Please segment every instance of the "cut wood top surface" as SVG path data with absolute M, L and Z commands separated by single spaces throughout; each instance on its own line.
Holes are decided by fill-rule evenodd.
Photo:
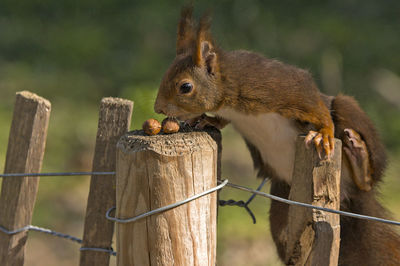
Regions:
M 30 100 L 38 103 L 39 104 L 44 104 L 48 110 L 49 109 L 51 108 L 51 102 L 46 99 L 41 97 L 34 93 L 27 91 L 22 91 L 15 93 L 19 96 L 23 96 L 22 97 L 29 101 Z
M 106 97 L 102 99 L 101 102 L 105 104 L 124 105 L 132 105 L 132 101 L 126 99 L 120 98 L 108 97 Z
M 213 128 L 208 128 L 204 131 L 193 130 L 187 127 L 186 127 L 179 132 L 172 134 L 160 134 L 152 136 L 146 135 L 143 130 L 137 130 L 129 132 L 120 139 L 117 146 L 125 152 L 136 152 L 144 150 L 151 150 L 162 155 L 177 156 L 181 155 L 202 149 L 216 149 L 217 145 L 213 139 L 217 138 L 219 134 L 219 131 Z M 206 143 L 209 145 L 204 145 Z

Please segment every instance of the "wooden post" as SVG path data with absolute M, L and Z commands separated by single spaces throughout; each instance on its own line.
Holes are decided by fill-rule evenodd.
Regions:
M 283 237 L 287 239 L 287 244 L 286 265 L 326 265 L 333 266 L 338 264 L 340 237 L 340 219 L 339 215 L 291 205 L 289 208 L 288 225 L 287 235 Z M 341 141 L 336 139 L 334 155 L 330 161 L 320 160 L 314 148 L 306 148 L 304 142 L 304 137 L 299 137 L 296 144 L 296 148 L 295 163 L 290 194 L 289 199 L 297 201 L 339 210 L 340 206 L 340 183 L 341 161 Z
M 5 168 L 4 173 L 35 173 L 40 172 L 46 143 L 47 131 L 51 108 L 50 102 L 45 99 L 26 91 L 17 93 L 10 133 L 6 158 Z M 25 226 L 30 225 L 38 187 L 39 177 L 7 177 L 3 178 L 0 202 L 0 225 L 8 230 L 14 230 Z M 12 235 L 7 235 L 0 232 L 0 265 L 5 266 L 11 265 L 15 266 L 19 265 L 23 265 L 24 261 L 25 244 L 27 239 L 27 231 Z
M 95 172 L 102 172 L 115 171 L 116 159 L 116 145 L 121 136 L 129 130 L 133 105 L 132 101 L 116 98 L 103 98 L 101 102 L 99 114 L 98 128 L 92 170 Z M 114 228 L 114 223 L 105 218 L 105 214 L 107 210 L 115 205 L 115 176 L 111 175 L 101 176 L 103 175 L 92 175 L 91 180 L 90 189 L 87 206 L 85 221 L 82 247 L 86 247 L 107 248 L 111 247 Z M 109 265 L 110 253 L 82 250 L 80 258 L 80 266 L 104 266 Z
M 141 131 L 136 131 L 122 137 L 118 144 L 117 159 L 117 204 L 116 217 L 121 218 L 133 217 L 148 211 L 182 200 L 216 186 L 218 151 L 217 145 L 207 133 L 201 132 L 178 133 L 170 135 L 143 136 Z M 124 224 L 117 223 L 117 266 L 138 265 L 142 266 L 151 265 L 216 265 L 216 228 L 217 194 L 213 193 L 171 210 L 145 218 L 136 222 Z

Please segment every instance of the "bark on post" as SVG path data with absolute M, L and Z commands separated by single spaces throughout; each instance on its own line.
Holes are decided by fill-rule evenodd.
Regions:
M 287 235 L 283 237 L 287 238 L 287 245 L 286 264 L 291 265 L 337 265 L 338 261 L 340 238 L 340 216 L 335 214 L 290 205 L 289 210 Z M 341 144 L 340 140 L 335 139 L 335 149 L 333 157 L 328 161 L 319 159 L 317 153 L 314 148 L 306 148 L 304 142 L 304 137 L 299 137 L 296 144 L 296 152 L 292 183 L 289 199 L 301 202 L 310 203 L 314 205 L 335 209 L 340 209 L 340 183 L 341 161 Z
M 143 136 L 141 131 L 136 131 L 122 137 L 118 144 L 117 159 L 117 204 L 116 217 L 121 218 L 133 217 L 143 213 L 187 198 L 204 191 L 217 185 L 217 173 L 218 147 L 214 140 L 206 132 L 196 132 L 178 133 L 170 135 Z M 133 223 L 121 224 L 117 222 L 117 265 L 121 266 L 126 265 L 210 265 L 214 266 L 216 262 L 216 227 L 217 193 L 216 192 L 171 210 L 142 219 Z
M 17 93 L 10 133 L 4 173 L 35 173 L 40 172 L 46 143 L 47 131 L 51 108 L 50 102 L 45 99 L 26 91 Z M 39 177 L 7 177 L 3 178 L 1 195 L 0 200 L 0 225 L 8 230 L 14 230 L 31 224 L 32 215 L 39 183 Z M 0 231 L 0 265 L 5 266 L 14 265 L 12 266 L 23 265 L 24 259 L 25 244 L 27 239 L 27 231 L 8 236 Z
M 133 102 L 128 100 L 108 97 L 110 98 L 103 98 L 101 102 L 99 114 L 98 128 L 92 170 L 95 172 L 106 172 L 115 171 L 116 159 L 116 145 L 121 136 L 129 130 L 133 105 Z M 93 175 L 91 178 L 85 221 L 82 247 L 89 247 L 102 248 L 106 249 L 111 247 L 114 228 L 114 223 L 105 218 L 105 214 L 107 210 L 115 205 L 115 176 L 111 175 Z M 93 265 L 100 266 L 105 266 L 109 265 L 110 253 L 82 250 L 80 258 L 80 266 L 89 266 Z

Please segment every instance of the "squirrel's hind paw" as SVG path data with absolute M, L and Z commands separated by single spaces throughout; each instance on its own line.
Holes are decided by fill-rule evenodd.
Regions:
M 343 149 L 346 154 L 348 159 L 350 163 L 353 174 L 352 176 L 354 182 L 360 190 L 367 191 L 371 190 L 373 184 L 373 180 L 371 174 L 371 169 L 367 147 L 365 143 L 357 132 L 351 129 L 344 129 L 345 135 L 343 139 Z
M 334 150 L 334 139 L 333 132 L 329 129 L 324 128 L 319 131 L 320 132 L 314 131 L 309 131 L 309 132 L 305 139 L 305 143 L 307 147 L 309 147 L 312 141 L 314 144 L 320 159 L 328 159 L 328 160 L 332 157 Z

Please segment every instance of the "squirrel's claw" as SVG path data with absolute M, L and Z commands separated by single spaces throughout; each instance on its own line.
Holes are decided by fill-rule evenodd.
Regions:
M 305 139 L 305 143 L 307 147 L 309 147 L 312 141 L 314 144 L 317 152 L 320 159 L 327 159 L 329 160 L 333 154 L 334 146 L 334 140 L 333 133 L 330 133 L 328 130 L 322 129 L 319 132 L 315 131 L 309 131 L 309 132 Z M 322 155 L 325 154 L 325 156 Z
M 345 135 L 343 139 L 343 149 L 346 154 L 351 166 L 353 174 L 352 176 L 353 180 L 356 185 L 360 190 L 367 191 L 371 190 L 373 181 L 371 174 L 371 167 L 369 161 L 369 156 L 366 144 L 365 143 L 357 132 L 351 129 L 344 129 Z
M 230 122 L 226 120 L 218 117 L 212 117 L 208 116 L 205 114 L 201 115 L 201 116 L 185 121 L 185 123 L 197 129 L 203 129 L 208 126 L 212 126 L 218 129 L 221 129 L 227 125 Z
M 185 121 L 184 123 L 192 127 L 196 127 L 196 126 L 200 121 L 200 120 L 204 119 L 205 115 L 206 114 L 202 114 L 202 115 L 186 120 Z
M 307 148 L 309 148 L 312 140 L 315 138 L 318 133 L 319 132 L 313 131 L 309 131 L 308 135 L 305 138 L 305 143 Z
M 202 119 L 199 121 L 198 122 L 195 127 L 197 129 L 201 129 L 201 130 L 205 128 L 207 126 L 215 126 L 206 119 Z

